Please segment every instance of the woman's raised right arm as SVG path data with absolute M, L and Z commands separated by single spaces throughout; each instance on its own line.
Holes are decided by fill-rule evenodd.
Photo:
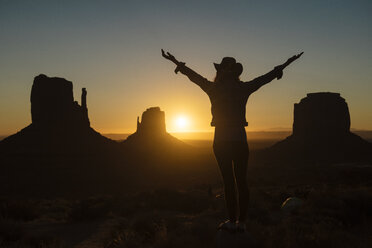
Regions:
M 177 65 L 175 72 L 176 73 L 180 72 L 188 77 L 189 79 L 200 87 L 206 92 L 211 88 L 212 83 L 205 78 L 200 75 L 193 70 L 186 66 L 184 62 L 180 62 L 171 54 L 168 51 L 166 54 L 162 48 L 162 56 L 166 59 L 171 61 L 175 64 Z

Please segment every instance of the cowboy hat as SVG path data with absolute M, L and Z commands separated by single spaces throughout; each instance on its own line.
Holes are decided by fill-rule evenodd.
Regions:
M 213 63 L 216 70 L 218 71 L 222 69 L 226 69 L 230 70 L 235 73 L 236 73 L 239 77 L 243 70 L 243 67 L 241 63 L 237 63 L 235 59 L 236 58 L 230 57 L 224 57 L 221 62 L 220 64 L 214 63 Z

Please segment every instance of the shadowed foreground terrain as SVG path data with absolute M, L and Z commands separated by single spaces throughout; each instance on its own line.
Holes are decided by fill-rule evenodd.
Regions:
M 0 202 L 0 247 L 215 247 L 216 225 L 226 218 L 221 182 L 216 163 L 213 156 L 210 141 L 188 141 L 189 146 L 198 150 L 198 153 L 177 153 L 173 156 L 164 157 L 156 149 L 150 154 L 145 150 L 140 151 L 147 156 L 137 157 L 135 165 L 128 154 L 125 159 L 109 158 L 102 156 L 33 158 L 35 163 L 23 165 L 21 161 L 32 161 L 31 157 L 1 159 L 1 165 L 15 163 L 5 171 L 2 167 L 1 180 L 2 184 Z M 272 144 L 272 140 L 250 140 L 251 158 L 248 176 L 251 192 L 251 205 L 249 211 L 248 231 L 252 234 L 258 247 L 369 247 L 372 243 L 372 165 L 364 163 L 334 163 L 304 164 L 260 164 L 255 160 L 257 151 Z M 303 205 L 292 211 L 281 211 L 281 204 L 289 197 L 297 197 L 303 200 Z
M 124 195 L 119 197 L 103 196 L 71 200 L 61 198 L 51 199 L 2 199 L 0 228 L 1 238 L 1 247 L 214 247 L 217 221 L 224 218 L 224 209 L 221 188 L 215 188 L 211 195 L 202 184 L 201 186 L 182 191 L 172 190 L 156 190 Z M 251 191 L 252 201 L 249 211 L 248 229 L 255 239 L 257 247 L 370 247 L 372 236 L 372 185 L 349 186 L 320 184 L 315 186 L 306 185 L 274 187 L 253 187 Z M 304 199 L 304 204 L 292 212 L 284 212 L 280 210 L 280 205 L 287 196 L 297 196 Z
M 0 200 L 0 247 L 175 247 L 215 247 L 216 225 L 226 218 L 221 181 L 209 142 L 189 141 L 190 146 L 200 148 L 197 157 L 163 158 L 137 160 L 142 162 L 134 165 L 139 172 L 124 177 L 127 170 L 120 169 L 121 161 L 111 164 L 110 168 L 117 168 L 116 173 L 108 173 L 106 177 L 112 180 L 108 182 L 92 173 L 98 165 L 104 163 L 93 157 L 87 157 L 79 163 L 74 160 L 60 160 L 60 166 L 48 157 L 40 171 L 44 171 L 46 177 L 61 174 L 60 181 L 48 182 L 49 188 L 42 187 L 43 177 L 35 173 L 35 165 L 27 171 L 15 170 L 12 179 L 18 181 L 19 188 L 10 193 L 3 188 Z M 290 165 L 261 165 L 254 162 L 257 148 L 265 147 L 265 141 L 251 140 L 252 155 L 248 175 L 251 192 L 251 205 L 249 211 L 248 230 L 255 239 L 256 247 L 369 247 L 372 243 L 372 165 L 361 163 L 312 164 Z M 281 205 L 289 197 L 297 197 L 303 200 L 303 204 L 292 211 L 281 211 Z M 115 182 L 116 191 L 109 187 L 117 174 L 122 181 Z M 266 146 L 273 143 L 269 141 Z

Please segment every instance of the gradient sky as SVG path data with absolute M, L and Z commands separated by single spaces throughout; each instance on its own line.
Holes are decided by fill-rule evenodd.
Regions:
M 372 1 L 190 1 L 36 1 L 0 0 L 0 134 L 11 134 L 31 123 L 29 96 L 33 78 L 41 73 L 51 76 L 63 77 L 73 82 L 75 99 L 80 100 L 81 87 L 86 87 L 88 91 L 88 107 L 92 127 L 103 133 L 134 132 L 137 118 L 149 106 L 159 106 L 165 111 L 168 131 L 176 131 L 173 119 L 182 114 L 190 118 L 188 130 L 195 131 L 213 130 L 209 125 L 211 117 L 209 99 L 197 86 L 190 83 L 185 76 L 173 74 L 174 65 L 160 57 L 160 49 L 164 48 L 208 79 L 213 80 L 215 72 L 212 62 L 220 62 L 223 56 L 233 56 L 245 66 L 241 79 L 247 81 L 268 71 L 296 53 L 304 51 L 304 56 L 285 70 L 283 79 L 265 86 L 249 98 L 247 109 L 248 130 L 265 130 L 292 127 L 293 104 L 311 92 L 328 91 L 341 93 L 349 105 L 353 129 L 372 129 L 372 48 Z

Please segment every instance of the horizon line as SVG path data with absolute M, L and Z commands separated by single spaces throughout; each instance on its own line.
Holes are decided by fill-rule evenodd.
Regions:
M 246 130 L 246 132 L 252 132 L 250 133 L 259 132 L 291 132 L 293 128 L 271 128 L 273 129 L 255 130 Z M 210 133 L 214 133 L 214 130 L 197 130 L 195 131 L 167 131 L 168 133 L 175 134 L 182 134 L 201 133 L 206 133 L 204 134 Z M 137 131 L 127 132 L 101 132 L 97 130 L 96 131 L 103 135 L 129 135 L 134 133 Z M 366 129 L 350 128 L 350 131 L 365 132 L 372 132 L 372 129 Z M 16 131 L 15 133 L 5 134 L 0 134 L 0 137 L 6 137 L 17 133 Z

